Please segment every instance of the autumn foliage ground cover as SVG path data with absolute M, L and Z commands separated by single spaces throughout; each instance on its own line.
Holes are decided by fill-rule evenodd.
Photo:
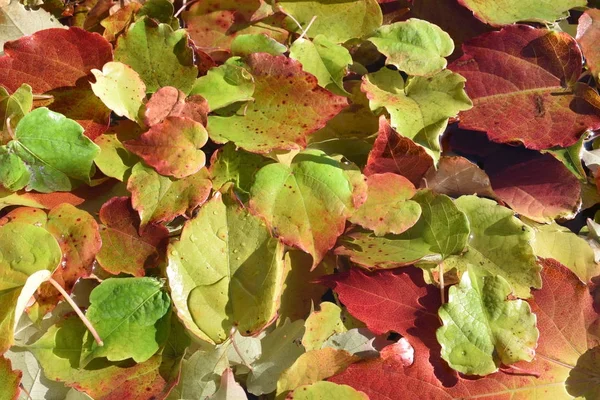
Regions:
M 600 212 L 600 95 L 600 2 L 580 0 L 177 0 L 115 1 L 109 0 L 0 0 L 0 272 L 0 400 L 270 399 L 283 400 L 540 399 L 600 399 Z

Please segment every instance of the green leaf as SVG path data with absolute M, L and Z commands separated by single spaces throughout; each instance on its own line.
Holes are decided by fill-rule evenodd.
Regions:
M 132 193 L 132 207 L 138 211 L 141 220 L 140 228 L 144 229 L 149 222 L 155 223 L 168 222 L 181 215 L 190 215 L 194 209 L 204 203 L 210 194 L 211 185 L 206 168 L 201 170 L 195 174 L 179 180 L 160 175 L 153 169 L 146 166 L 141 162 L 134 166 L 130 177 L 127 183 L 127 189 Z
M 247 212 L 228 194 L 223 195 L 217 194 L 201 208 L 196 217 L 186 223 L 179 241 L 169 245 L 167 273 L 173 300 L 179 316 L 190 331 L 202 339 L 215 343 L 224 342 L 233 326 L 242 333 L 248 335 L 258 332 L 271 322 L 276 314 L 283 281 L 283 246 L 271 237 L 263 221 Z
M 466 271 L 469 265 L 478 275 L 495 276 L 501 276 L 510 284 L 515 295 L 522 298 L 528 298 L 530 294 L 530 287 L 541 288 L 540 268 L 537 263 L 532 246 L 534 238 L 531 230 L 515 217 L 513 212 L 509 209 L 498 205 L 494 201 L 473 196 L 462 196 L 454 202 L 458 208 L 467 215 L 471 228 L 471 234 L 466 252 L 459 256 L 451 257 L 444 262 L 446 269 L 456 268 L 460 271 Z
M 369 175 L 367 179 L 368 195 L 366 202 L 350 217 L 350 221 L 374 232 L 378 236 L 382 236 L 387 233 L 400 234 L 416 224 L 421 215 L 421 206 L 416 201 L 408 200 L 415 195 L 416 190 L 411 182 L 403 176 L 391 173 Z
M 14 400 L 18 397 L 21 390 L 19 387 L 21 380 L 21 374 L 17 371 L 13 371 L 11 361 L 7 359 L 0 355 L 0 399 L 5 400 Z
M 187 359 L 183 361 L 179 383 L 170 394 L 167 400 L 204 400 L 215 393 L 217 389 L 220 376 L 229 365 L 226 354 L 227 346 L 221 346 L 207 349 L 202 349 L 195 352 Z
M 341 318 L 341 308 L 335 304 L 330 302 L 322 302 L 319 311 L 314 311 L 306 320 L 305 325 L 306 331 L 302 339 L 302 343 L 307 351 L 320 349 L 328 338 L 337 333 L 341 333 L 347 330 Z
M 555 259 L 568 268 L 577 275 L 582 282 L 587 283 L 592 277 L 597 276 L 600 272 L 600 266 L 596 263 L 594 251 L 586 241 L 569 230 L 569 229 L 559 225 L 555 222 L 548 224 L 539 224 L 532 221 L 526 221 L 529 226 L 533 229 L 534 234 L 532 240 L 533 251 L 538 257 Z
M 584 0 L 544 0 L 540 1 L 524 0 L 461 0 L 462 4 L 470 9 L 477 18 L 484 22 L 497 26 L 510 24 L 521 21 L 531 21 L 543 23 L 546 22 L 551 23 L 558 19 L 562 19 L 569 16 L 568 10 L 577 7 L 585 7 L 587 2 Z
M 300 342 L 305 330 L 303 320 L 298 320 L 291 323 L 288 322 L 272 331 L 261 340 L 263 351 L 260 357 L 253 365 L 247 379 L 247 391 L 257 396 L 275 391 L 277 387 L 277 382 L 282 372 L 291 366 L 299 356 L 305 352 L 303 347 Z
M 122 182 L 126 181 L 130 173 L 133 166 L 140 161 L 139 157 L 127 150 L 123 144 L 124 141 L 137 138 L 141 132 L 139 126 L 131 121 L 124 120 L 111 130 L 96 138 L 95 143 L 100 147 L 100 152 L 94 160 L 97 167 L 107 176 L 117 179 Z
M 25 163 L 15 154 L 9 151 L 6 146 L 0 146 L 0 185 L 4 186 L 7 190 L 16 191 L 22 189 L 27 185 L 30 179 L 30 174 Z
M 353 200 L 353 186 L 341 163 L 317 150 L 306 150 L 295 157 L 289 167 L 279 163 L 267 165 L 257 173 L 251 190 L 250 209 L 265 218 L 274 233 L 287 244 L 296 246 L 313 256 L 313 268 L 317 266 L 327 251 L 333 247 L 337 238 L 344 231 L 346 218 L 350 216 L 354 209 Z
M 23 84 L 14 93 L 10 94 L 4 87 L 0 87 L 0 145 L 6 144 L 12 139 L 9 132 L 8 119 L 9 119 L 11 128 L 16 126 L 23 116 L 27 114 L 31 109 L 33 105 L 33 98 L 31 85 Z M 12 4 L 17 4 L 16 2 Z
M 200 95 L 206 99 L 209 105 L 211 112 L 238 102 L 251 101 L 255 88 L 254 80 L 251 74 L 246 69 L 232 63 L 226 63 L 218 67 L 211 68 L 206 75 L 197 79 L 194 84 L 190 94 L 193 95 Z
M 130 26 L 126 34 L 119 37 L 114 53 L 114 60 L 128 65 L 139 74 L 146 86 L 147 93 L 155 93 L 160 87 L 171 86 L 176 88 L 189 95 L 198 73 L 197 67 L 193 65 L 193 50 L 187 45 L 188 38 L 184 29 L 175 31 L 167 24 L 157 24 L 146 17 L 140 19 Z
M 94 94 L 99 97 L 106 106 L 120 116 L 124 116 L 133 121 L 138 121 L 138 112 L 146 97 L 146 86 L 136 71 L 129 66 L 119 62 L 109 62 L 104 65 L 102 71 L 95 69 L 91 71 L 94 75 L 96 79 L 96 83 L 91 84 Z
M 399 72 L 384 68 L 377 72 L 366 75 L 363 79 L 362 90 L 369 96 L 371 110 L 376 110 L 384 106 L 391 118 L 391 126 L 404 136 L 409 138 L 427 149 L 430 154 L 438 158 L 440 150 L 439 137 L 446 128 L 450 117 L 455 117 L 459 112 L 472 108 L 472 104 L 464 90 L 465 81 L 463 77 L 448 70 L 442 71 L 430 77 L 414 77 L 404 80 Z
M 235 37 L 231 44 L 231 55 L 244 57 L 254 53 L 262 52 L 263 53 L 267 53 L 273 55 L 283 55 L 287 50 L 286 46 L 264 34 L 243 34 Z
M 465 214 L 457 208 L 453 201 L 447 196 L 434 194 L 430 191 L 422 191 L 412 198 L 422 207 L 421 219 L 411 228 L 399 235 L 390 234 L 380 237 L 368 232 L 359 230 L 349 234 L 342 239 L 342 246 L 336 250 L 337 254 L 349 256 L 353 262 L 368 268 L 392 268 L 408 265 L 420 260 L 439 261 L 453 254 L 461 253 L 467 245 L 470 230 L 469 223 Z
M 148 360 L 156 353 L 167 338 L 169 326 L 170 308 L 170 298 L 163 289 L 163 283 L 153 278 L 124 278 L 118 279 L 112 278 L 104 281 L 91 292 L 89 305 L 86 315 L 104 342 L 104 346 L 99 347 L 89 332 L 84 340 L 81 358 L 84 365 L 96 358 L 105 357 L 110 361 L 119 361 L 133 358 L 138 364 Z
M 19 156 L 25 163 L 31 175 L 27 189 L 46 193 L 56 191 L 69 191 L 77 184 L 72 180 L 77 180 L 89 183 L 94 170 L 93 165 L 93 159 L 99 153 L 99 148 L 89 139 L 83 135 L 83 128 L 74 121 L 67 118 L 62 115 L 41 107 L 26 115 L 18 124 L 15 131 L 15 138 L 8 146 L 9 151 Z
M 539 332 L 536 326 L 536 316 L 531 311 L 529 304 L 521 299 L 509 300 L 511 288 L 508 282 L 500 276 L 479 277 L 470 267 L 463 275 L 459 284 L 450 288 L 448 302 L 440 307 L 438 313 L 443 324 L 437 331 L 437 338 L 442 347 L 441 356 L 454 369 L 465 374 L 485 375 L 495 372 L 500 364 L 509 365 L 521 360 L 531 361 L 534 356 Z
M 364 393 L 356 390 L 349 386 L 345 385 L 340 385 L 330 382 L 322 381 L 297 388 L 293 393 L 288 396 L 288 400 L 369 400 L 368 396 Z
M 540 151 L 543 153 L 547 152 L 551 154 L 565 165 L 569 170 L 572 173 L 582 182 L 587 182 L 587 177 L 582 165 L 582 158 L 585 163 L 586 161 L 586 154 L 592 153 L 583 148 L 583 143 L 586 135 L 582 135 L 579 141 L 573 145 L 566 148 L 554 148 Z
M 178 21 L 173 17 L 174 13 L 174 8 L 173 3 L 167 0 L 147 0 L 137 14 L 138 19 L 145 16 L 170 25 L 175 29 L 174 23 L 178 25 Z
M 318 0 L 303 0 L 299 1 L 287 0 L 281 0 L 276 3 L 283 12 L 294 17 L 300 24 L 302 29 L 306 29 L 313 18 L 316 17 L 306 35 L 311 38 L 323 33 L 330 40 L 336 43 L 341 43 L 354 38 L 359 38 L 370 34 L 382 24 L 382 12 L 376 0 L 360 0 L 340 1 Z
M 317 78 L 320 86 L 325 88 L 332 92 L 340 95 L 349 96 L 349 94 L 344 88 L 342 80 L 345 76 L 347 71 L 347 67 L 353 63 L 352 57 L 347 49 L 329 40 L 326 36 L 319 34 L 312 41 L 304 38 L 300 38 L 295 41 L 290 48 L 290 58 L 294 59 L 300 62 L 303 70 L 312 74 Z
M 58 266 L 61 259 L 61 251 L 57 242 L 49 232 L 40 227 L 19 222 L 10 222 L 0 227 L 0 353 L 4 353 L 12 344 L 15 324 L 15 310 L 22 289 L 26 284 L 30 275 L 42 270 L 52 271 Z
M 569 376 L 565 382 L 566 388 L 569 394 L 578 398 L 583 398 L 587 400 L 597 399 L 600 395 L 600 387 L 597 383 L 600 376 L 600 346 L 590 349 L 580 356 L 575 367 L 570 371 Z
M 436 74 L 445 68 L 447 64 L 446 58 L 454 52 L 454 44 L 451 37 L 438 26 L 427 21 L 413 18 L 408 20 L 381 26 L 369 40 L 387 57 L 386 64 L 391 64 L 410 75 L 416 75 L 420 76 Z

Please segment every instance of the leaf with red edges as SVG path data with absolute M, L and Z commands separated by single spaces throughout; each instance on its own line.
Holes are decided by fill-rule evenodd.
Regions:
M 185 94 L 176 88 L 168 86 L 164 86 L 155 92 L 146 104 L 144 119 L 144 123 L 149 126 L 153 126 L 163 122 L 168 116 L 186 117 L 200 123 L 206 127 L 207 122 L 207 115 L 209 111 L 209 107 L 207 101 L 202 97 L 198 95 L 193 95 L 186 99 Z
M 158 225 L 148 226 L 140 236 L 138 232 L 140 221 L 138 215 L 131 207 L 129 197 L 115 197 L 106 202 L 100 210 L 99 216 L 103 226 L 99 227 L 103 245 L 96 258 L 98 262 L 104 269 L 113 274 L 118 274 L 122 272 L 131 274 L 135 276 L 143 276 L 145 267 L 152 267 L 159 254 L 157 249 L 168 236 L 168 231 L 165 227 Z
M 364 170 L 365 175 L 390 172 L 404 176 L 412 182 L 415 186 L 419 186 L 422 178 L 425 174 L 433 165 L 433 159 L 427 153 L 423 147 L 416 144 L 411 140 L 398 134 L 390 125 L 385 116 L 381 116 L 379 120 L 379 133 L 367 160 L 367 164 Z
M 492 141 L 503 143 L 522 142 L 526 147 L 538 150 L 557 146 L 566 147 L 575 144 L 585 130 L 600 128 L 600 96 L 586 84 L 576 83 L 582 71 L 582 56 L 576 41 L 566 33 L 542 29 L 536 29 L 523 25 L 514 25 L 497 32 L 493 32 L 479 36 L 463 45 L 464 56 L 450 65 L 450 69 L 459 73 L 467 79 L 466 90 L 474 105 L 473 109 L 460 113 L 460 127 L 467 129 L 485 131 Z
M 76 86 L 78 80 L 90 76 L 90 70 L 96 68 L 101 69 L 104 64 L 112 60 L 112 48 L 109 42 L 96 33 L 91 33 L 75 27 L 71 27 L 67 30 L 58 28 L 43 30 L 11 42 L 7 42 L 4 47 L 5 55 L 0 58 L 0 85 L 4 86 L 13 92 L 24 83 L 30 84 L 34 93 L 43 93 L 61 87 Z
M 19 396 L 20 391 L 19 385 L 21 381 L 22 373 L 21 371 L 13 371 L 11 361 L 7 359 L 0 355 L 0 388 L 2 391 L 2 398 L 6 400 L 16 400 Z
M 164 121 L 152 127 L 138 138 L 124 142 L 125 148 L 140 157 L 162 175 L 168 175 L 178 178 L 183 178 L 198 172 L 205 164 L 207 158 L 201 150 L 208 140 L 208 136 L 202 124 L 188 118 L 180 117 L 167 117 Z
M 209 116 L 208 129 L 211 139 L 219 143 L 230 141 L 251 152 L 266 153 L 276 149 L 288 150 L 305 148 L 306 144 L 306 136 L 324 127 L 327 122 L 334 117 L 348 104 L 345 97 L 335 95 L 318 86 L 317 79 L 312 75 L 303 71 L 300 63 L 284 56 L 273 56 L 266 53 L 254 53 L 248 57 L 248 67 L 255 80 L 254 102 L 249 103 L 244 114 L 227 117 L 217 116 Z

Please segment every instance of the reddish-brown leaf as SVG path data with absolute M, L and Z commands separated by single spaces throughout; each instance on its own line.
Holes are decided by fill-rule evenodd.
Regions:
M 463 128 L 484 131 L 492 141 L 503 143 L 522 142 L 526 147 L 539 150 L 557 146 L 567 147 L 575 143 L 586 129 L 600 129 L 600 118 L 598 114 L 600 99 L 597 93 L 585 84 L 576 82 L 582 71 L 582 56 L 576 41 L 569 34 L 543 29 L 536 29 L 523 25 L 511 25 L 499 31 L 482 35 L 463 44 L 464 56 L 450 65 L 450 69 L 461 74 L 467 79 L 466 90 L 474 105 L 473 109 L 460 113 L 460 124 Z
M 590 8 L 585 11 L 581 16 L 578 21 L 576 38 L 581 48 L 586 60 L 586 63 L 592 73 L 595 80 L 599 79 L 600 69 L 600 48 L 598 45 L 600 38 L 600 9 Z
M 183 92 L 174 87 L 164 86 L 154 93 L 146 105 L 144 120 L 145 124 L 149 126 L 154 126 L 164 121 L 167 117 L 171 116 L 186 117 L 200 123 L 206 127 L 207 121 L 207 117 L 209 110 L 208 102 L 202 97 L 198 95 L 194 95 L 187 98 Z
M 158 248 L 168 236 L 168 231 L 165 227 L 158 225 L 148 225 L 141 236 L 138 232 L 140 221 L 138 214 L 131 208 L 129 197 L 116 197 L 111 199 L 102 206 L 99 215 L 101 223 L 100 232 L 102 240 L 102 247 L 97 256 L 98 263 L 106 270 L 113 274 L 124 272 L 136 276 L 144 276 L 146 267 L 152 267 L 158 256 Z
M 112 46 L 103 37 L 95 33 L 91 33 L 79 28 L 73 27 L 66 29 L 50 29 L 39 31 L 30 36 L 26 36 L 14 41 L 6 43 L 4 47 L 5 55 L 0 58 L 0 85 L 4 86 L 10 91 L 14 91 L 25 82 L 32 87 L 34 93 L 43 93 L 61 87 L 76 86 L 78 80 L 89 75 L 92 68 L 101 69 L 104 64 L 112 60 Z
M 379 131 L 378 136 L 368 157 L 367 165 L 364 170 L 365 175 L 390 172 L 404 176 L 412 182 L 415 186 L 419 186 L 422 178 L 425 174 L 433 165 L 433 160 L 426 152 L 424 148 L 416 144 L 411 140 L 400 135 L 392 128 L 385 117 L 381 116 L 379 122 Z
M 463 157 L 457 156 L 442 156 L 439 161 L 437 168 L 432 167 L 424 177 L 423 185 L 437 193 L 445 194 L 452 197 L 458 197 L 462 195 L 467 195 L 478 194 L 478 195 L 492 198 L 496 197 L 491 186 L 490 180 L 486 173 L 475 164 Z
M 201 148 L 207 143 L 208 135 L 203 125 L 193 120 L 183 117 L 168 117 L 162 122 L 153 126 L 146 132 L 136 139 L 127 141 L 123 143 L 126 149 L 132 152 L 140 157 L 162 175 L 169 175 L 178 178 L 183 178 L 197 172 L 205 165 L 206 157 Z

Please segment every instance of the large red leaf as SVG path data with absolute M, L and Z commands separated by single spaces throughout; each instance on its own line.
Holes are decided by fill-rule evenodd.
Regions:
M 5 44 L 4 49 L 5 55 L 0 58 L 0 85 L 4 86 L 10 91 L 14 91 L 25 82 L 32 87 L 34 93 L 41 93 L 61 87 L 75 86 L 78 80 L 89 75 L 92 68 L 101 69 L 104 64 L 112 60 L 112 48 L 109 42 L 98 34 L 88 32 L 80 28 L 72 27 L 68 29 L 47 29 Z
M 512 25 L 498 32 L 493 32 L 479 36 L 463 45 L 464 56 L 448 67 L 467 78 L 466 90 L 474 105 L 473 109 L 460 113 L 460 127 L 487 132 L 492 141 L 503 143 L 521 142 L 527 147 L 533 149 L 544 149 L 556 146 L 566 147 L 575 143 L 586 129 L 600 129 L 600 118 L 597 113 L 600 99 L 597 93 L 585 84 L 576 82 L 582 71 L 582 56 L 576 41 L 569 34 L 543 29 L 536 29 L 523 25 Z
M 138 214 L 132 209 L 129 197 L 116 197 L 111 199 L 102 206 L 99 213 L 100 220 L 103 225 L 100 229 L 103 245 L 97 256 L 97 260 L 102 267 L 111 273 L 118 274 L 122 272 L 142 277 L 145 273 L 145 267 L 152 267 L 159 255 L 158 248 L 168 236 L 168 231 L 165 227 L 158 225 L 148 225 L 141 236 L 138 232 L 140 221 Z
M 411 140 L 398 134 L 390 125 L 385 117 L 381 116 L 379 120 L 379 131 L 378 136 L 368 157 L 367 165 L 364 170 L 365 175 L 390 172 L 404 176 L 412 182 L 415 186 L 419 186 L 422 178 L 425 174 L 433 165 L 433 159 L 428 155 L 423 147 L 416 144 Z
M 531 363 L 522 362 L 487 377 L 475 380 L 458 378 L 439 366 L 444 364 L 428 342 L 431 335 L 415 335 L 422 324 L 423 316 L 434 313 L 431 302 L 426 301 L 425 289 L 418 283 L 411 288 L 408 276 L 402 277 L 393 271 L 380 271 L 374 274 L 357 271 L 334 278 L 335 290 L 352 315 L 371 325 L 399 330 L 403 328 L 408 334 L 408 339 L 415 349 L 415 363 L 407 368 L 391 356 L 352 365 L 343 373 L 329 379 L 337 383 L 346 384 L 366 393 L 373 400 L 395 400 L 419 398 L 425 392 L 428 399 L 466 399 L 475 398 L 498 399 L 569 398 L 563 383 L 579 357 L 588 348 L 598 345 L 598 338 L 589 334 L 589 327 L 596 323 L 598 317 L 593 308 L 593 302 L 586 286 L 582 284 L 576 276 L 565 267 L 552 260 L 545 260 L 542 272 L 543 288 L 534 292 L 534 296 L 529 302 L 533 312 L 537 315 L 540 334 L 536 357 Z M 439 321 L 429 320 L 428 331 L 434 331 L 439 325 Z M 403 310 L 408 306 L 413 308 L 412 322 L 409 314 Z M 360 306 L 360 298 L 371 304 L 365 307 Z M 383 305 L 377 313 L 375 298 Z M 377 316 L 370 318 L 367 308 Z M 398 310 L 403 317 L 397 318 Z M 396 308 L 389 306 L 396 303 Z

